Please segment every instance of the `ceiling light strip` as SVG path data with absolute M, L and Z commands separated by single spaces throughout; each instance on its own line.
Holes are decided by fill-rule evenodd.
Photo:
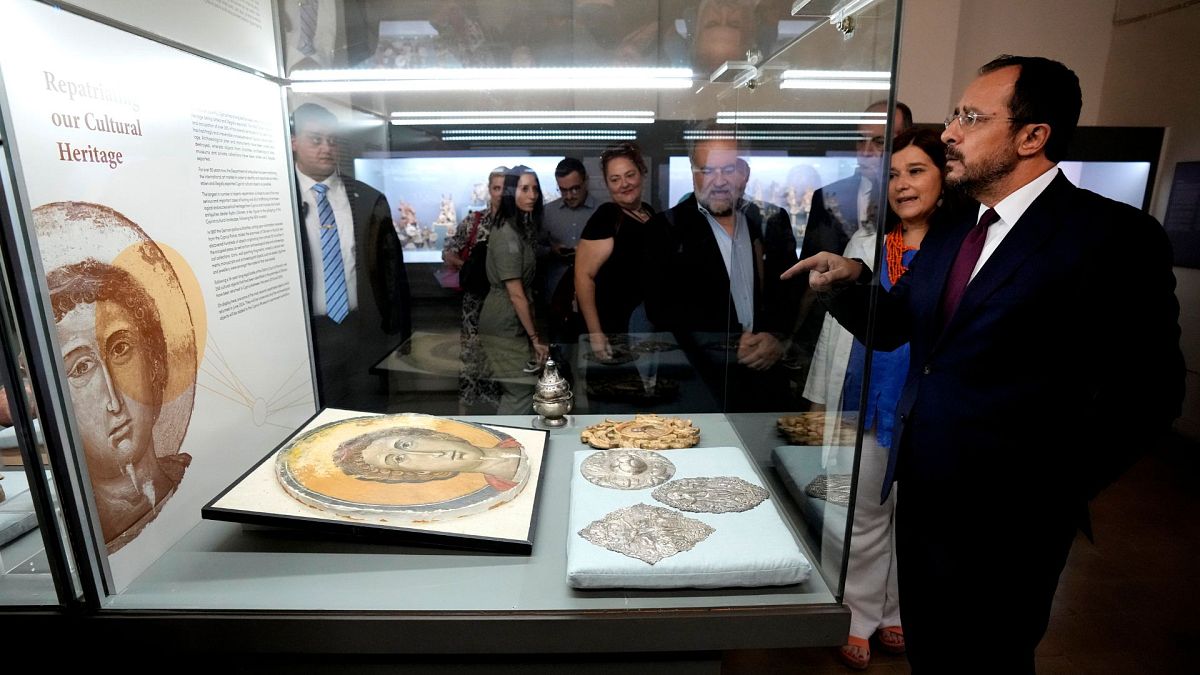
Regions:
M 718 119 L 717 124 L 757 124 L 780 125 L 886 125 L 886 119 L 876 118 L 791 118 L 757 117 L 743 117 L 735 119 Z
M 692 79 L 692 70 L 685 68 L 596 67 L 592 68 L 424 68 L 402 69 L 318 69 L 293 71 L 291 81 L 381 81 L 448 80 L 471 81 L 485 79 L 529 79 L 548 78 L 564 79 L 568 78 L 584 80 L 609 78 L 660 79 Z
M 301 70 L 292 73 L 290 86 L 294 91 L 308 93 L 426 91 L 552 90 L 575 89 L 656 89 L 689 88 L 693 82 L 692 72 L 685 68 L 468 68 L 459 69 L 431 68 L 427 69 L 379 69 Z
M 417 118 L 395 119 L 391 120 L 391 124 L 400 126 L 435 125 L 494 124 L 498 125 L 519 124 L 651 124 L 655 121 L 653 117 L 634 118 L 626 117 L 542 117 L 498 118 L 492 119 L 480 117 L 448 118 L 434 118 Z
M 749 130 L 740 130 L 725 132 L 710 132 L 703 134 L 692 132 L 685 132 L 683 140 L 724 139 L 767 140 L 794 140 L 817 141 L 852 141 L 857 142 L 862 140 L 862 136 L 854 134 L 824 135 L 813 133 L 806 133 L 800 134 L 781 132 L 768 132 Z
M 656 112 L 647 110 L 532 110 L 530 111 L 398 111 L 391 114 L 392 118 L 470 117 L 486 117 L 490 118 L 507 117 L 530 117 L 555 116 L 564 117 L 597 116 L 654 117 Z
M 637 133 L 632 129 L 547 129 L 530 128 L 526 129 L 493 129 L 489 128 L 471 129 L 455 129 L 445 130 L 444 134 L 490 134 L 499 135 L 523 133 L 570 134 L 588 133 L 609 134 L 626 134 Z
M 443 136 L 442 140 L 446 142 L 502 142 L 525 141 L 606 141 L 637 140 L 636 132 L 623 135 L 577 134 L 563 136 L 534 133 L 527 134 L 500 137 L 488 135 Z
M 793 79 L 789 80 L 780 80 L 779 89 L 829 90 L 890 90 L 890 81 L 866 80 L 834 80 L 812 79 Z
M 567 78 L 547 78 L 532 80 L 521 79 L 511 80 L 489 78 L 474 80 L 372 80 L 294 82 L 289 86 L 297 93 L 411 92 L 418 91 L 519 91 L 587 89 L 591 90 L 632 89 L 686 89 L 692 86 L 692 80 L 673 80 L 642 78 L 610 78 L 586 80 Z
M 785 80 L 792 79 L 857 79 L 890 80 L 890 71 L 884 71 L 814 70 L 803 69 L 791 69 L 783 71 L 780 77 Z
M 885 117 L 887 113 L 881 112 L 787 112 L 763 111 L 729 111 L 717 113 L 717 120 L 728 117 L 736 118 L 744 116 L 761 117 L 778 117 L 793 118 L 816 117 L 851 117 L 855 118 L 870 117 Z

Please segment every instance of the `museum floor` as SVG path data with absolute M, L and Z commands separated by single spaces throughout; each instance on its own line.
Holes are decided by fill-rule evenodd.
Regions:
M 1040 675 L 1116 673 L 1167 673 L 1196 672 L 1200 659 L 1200 534 L 1200 444 L 1175 437 L 1166 447 L 1142 459 L 1117 483 L 1101 494 L 1091 505 L 1096 543 L 1078 536 L 1060 583 L 1048 632 L 1037 653 L 1037 671 Z M 723 675 L 758 675 L 768 673 L 850 673 L 828 649 L 742 652 L 726 656 Z M 964 673 L 971 673 L 971 659 L 987 659 L 984 635 L 995 640 L 994 628 L 980 622 L 980 645 L 946 645 L 962 654 Z M 876 651 L 867 674 L 909 673 L 905 658 Z

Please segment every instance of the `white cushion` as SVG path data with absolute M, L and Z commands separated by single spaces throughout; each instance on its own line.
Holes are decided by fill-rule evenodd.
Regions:
M 812 568 L 780 514 L 774 496 L 748 511 L 716 514 L 679 511 L 681 515 L 702 521 L 716 530 L 692 548 L 661 560 L 653 565 L 591 543 L 578 534 L 586 526 L 613 511 L 640 503 L 663 508 L 671 508 L 652 498 L 653 487 L 640 490 L 622 490 L 605 488 L 588 482 L 579 471 L 583 460 L 597 451 L 588 450 L 575 452 L 571 489 L 567 558 L 568 584 L 575 588 L 686 588 L 750 587 L 796 584 L 807 580 Z M 726 476 L 741 478 L 755 485 L 766 487 L 741 448 L 721 447 L 661 451 L 677 468 L 672 479 Z

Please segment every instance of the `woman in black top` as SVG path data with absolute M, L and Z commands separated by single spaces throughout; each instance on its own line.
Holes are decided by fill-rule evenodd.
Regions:
M 613 202 L 599 206 L 583 230 L 576 254 L 575 281 L 577 299 L 588 330 L 591 349 L 598 358 L 607 359 L 613 357 L 608 336 L 629 333 L 630 317 L 644 299 L 639 282 L 644 225 L 653 214 L 652 206 L 642 201 L 642 190 L 647 168 L 639 147 L 633 143 L 622 143 L 605 150 L 601 156 L 602 171 Z

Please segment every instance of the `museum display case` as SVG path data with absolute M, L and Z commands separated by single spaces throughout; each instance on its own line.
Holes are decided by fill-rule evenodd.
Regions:
M 43 590 L 27 593 L 10 544 L 1 549 L 0 611 L 30 617 L 29 631 L 80 619 L 101 639 L 134 627 L 158 642 L 218 640 L 224 650 L 427 654 L 674 653 L 841 644 L 850 618 L 841 601 L 861 433 L 858 396 L 812 373 L 834 365 L 820 347 L 824 309 L 802 279 L 781 280 L 816 228 L 868 237 L 872 263 L 887 206 L 883 191 L 900 10 L 897 0 L 539 0 L 535 2 L 239 0 L 192 4 L 17 0 L 0 28 L 4 196 L 4 372 L 13 409 L 14 484 L 20 475 L 36 512 L 28 521 Z M 851 198 L 820 188 L 861 179 Z

